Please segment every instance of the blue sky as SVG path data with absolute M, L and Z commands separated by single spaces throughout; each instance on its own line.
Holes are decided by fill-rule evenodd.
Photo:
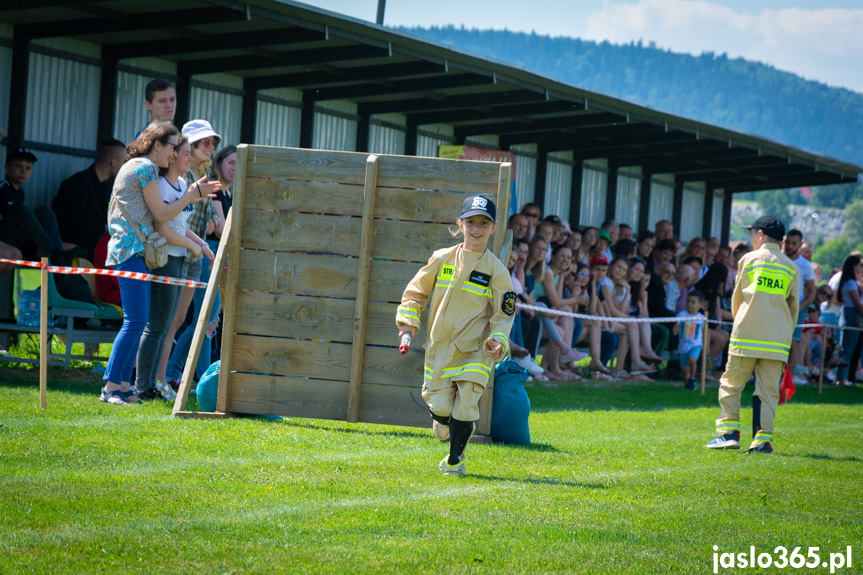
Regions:
M 642 40 L 673 51 L 697 54 L 708 51 L 760 61 L 811 79 L 863 93 L 863 0 L 424 0 L 386 0 L 385 25 L 397 26 L 463 25 L 469 28 L 505 29 L 620 43 Z M 308 4 L 364 20 L 375 21 L 378 0 L 305 0 Z

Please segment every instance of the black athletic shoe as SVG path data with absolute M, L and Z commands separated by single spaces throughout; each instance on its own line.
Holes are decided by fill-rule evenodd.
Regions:
M 167 402 L 167 399 L 155 388 L 148 388 L 142 390 L 138 388 L 136 394 L 139 399 L 143 402 L 158 400 L 158 401 Z
M 689 390 L 693 390 L 697 389 L 697 385 L 696 380 L 694 377 L 688 380 L 685 385 L 685 389 Z

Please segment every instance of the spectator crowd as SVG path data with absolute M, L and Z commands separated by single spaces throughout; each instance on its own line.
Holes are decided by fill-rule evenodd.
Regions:
M 513 355 L 537 380 L 579 380 L 587 367 L 593 379 L 642 380 L 680 378 L 687 389 L 696 389 L 695 378 L 705 358 L 708 380 L 724 366 L 732 319 L 730 298 L 741 257 L 751 249 L 747 244 L 721 245 L 716 237 L 691 239 L 684 247 L 668 220 L 657 221 L 653 229 L 633 230 L 629 225 L 606 220 L 599 225 L 574 228 L 556 214 L 543 215 L 538 205 L 530 202 L 508 220 L 514 239 L 508 263 L 518 300 L 533 307 L 520 308 L 512 333 Z M 788 230 L 781 249 L 799 267 L 800 314 L 797 325 L 822 323 L 854 327 L 863 327 L 863 292 L 860 284 L 863 268 L 861 254 L 850 254 L 842 270 L 833 270 L 828 281 L 819 265 L 811 262 L 812 248 L 798 229 Z M 827 345 L 827 369 L 839 368 L 834 377 L 830 371 L 824 374 L 828 380 L 853 386 L 863 340 L 853 330 L 823 330 L 817 325 L 795 330 L 788 370 L 797 386 L 819 379 L 822 345 Z M 638 323 L 621 321 L 626 318 L 650 318 L 661 321 Z M 715 321 L 705 324 L 690 318 L 700 315 Z M 554 312 L 575 312 L 581 318 Z
M 716 238 L 692 238 L 684 247 L 668 219 L 656 222 L 653 229 L 634 230 L 629 225 L 612 221 L 576 229 L 556 214 L 543 214 L 537 204 L 529 203 L 507 220 L 514 239 L 507 264 L 518 300 L 532 307 L 518 310 L 511 336 L 513 356 L 538 380 L 579 380 L 587 369 L 591 377 L 602 380 L 638 380 L 678 377 L 692 390 L 705 353 L 708 377 L 722 368 L 731 325 L 730 298 L 740 257 L 749 250 L 748 245 L 722 246 Z M 24 191 L 39 158 L 25 148 L 7 149 L 4 180 L 0 186 L 0 258 L 31 259 L 46 255 L 52 263 L 142 272 L 207 282 L 232 201 L 236 145 L 226 145 L 207 119 L 193 119 L 179 128 L 173 125 L 177 91 L 169 81 L 158 79 L 147 84 L 143 100 L 151 119 L 128 145 L 111 137 L 100 142 L 92 166 L 63 180 L 50 207 L 28 208 Z M 95 295 L 80 277 L 56 275 L 58 291 L 67 298 L 122 305 L 123 317 L 105 372 L 101 400 L 112 405 L 174 399 L 203 300 L 203 290 L 99 276 Z M 782 249 L 800 268 L 800 323 L 823 323 L 839 327 L 863 325 L 863 254 L 851 253 L 842 268 L 825 277 L 820 265 L 811 263 L 812 250 L 800 231 L 789 230 Z M 838 331 L 815 326 L 796 330 L 788 367 L 799 385 L 817 376 L 823 348 L 838 383 L 854 385 L 863 341 L 855 330 Z M 169 242 L 166 265 L 148 271 L 144 258 L 144 238 L 157 231 Z M 206 340 L 194 375 L 199 378 L 211 363 L 221 307 L 217 301 L 207 321 Z M 728 324 L 704 324 L 690 319 L 699 314 Z M 662 321 L 630 323 L 627 318 L 657 319 Z
M 36 154 L 25 148 L 7 149 L 4 180 L 0 186 L 0 258 L 33 260 L 45 255 L 52 265 L 109 268 L 207 282 L 232 201 L 236 145 L 221 146 L 223 140 L 206 119 L 193 119 L 179 128 L 173 125 L 177 93 L 171 81 L 156 79 L 147 84 L 143 100 L 151 119 L 128 145 L 112 137 L 99 142 L 92 166 L 62 181 L 51 205 L 32 209 L 25 204 L 25 187 L 38 163 Z M 97 275 L 95 294 L 80 276 L 55 274 L 58 294 L 70 299 L 122 306 L 123 318 L 105 370 L 101 400 L 112 405 L 126 405 L 143 401 L 174 399 L 195 325 L 202 306 L 203 290 Z M 145 264 L 145 241 L 156 231 L 168 242 L 168 259 L 163 266 L 148 270 Z M 215 332 L 219 323 L 220 304 L 216 302 L 211 313 L 196 374 L 199 378 L 210 364 Z M 12 267 L 3 266 L 1 274 Z

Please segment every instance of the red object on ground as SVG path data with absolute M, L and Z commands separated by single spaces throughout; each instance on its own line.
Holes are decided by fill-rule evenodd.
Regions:
M 786 366 L 780 390 L 780 394 L 779 403 L 780 405 L 789 401 L 796 391 L 796 387 L 794 383 L 788 366 Z

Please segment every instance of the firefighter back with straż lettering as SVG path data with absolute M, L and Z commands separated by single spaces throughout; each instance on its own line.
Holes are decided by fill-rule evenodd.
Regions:
M 799 271 L 795 263 L 782 253 L 779 245 L 785 234 L 785 226 L 775 216 L 760 216 L 750 229 L 750 239 L 754 250 L 743 256 L 739 262 L 731 304 L 734 321 L 729 346 L 729 356 L 725 372 L 720 381 L 719 402 L 723 412 L 716 421 L 716 437 L 706 445 L 714 449 L 739 449 L 740 431 L 739 411 L 741 391 L 754 371 L 756 378 L 756 389 L 753 399 L 753 439 L 748 453 L 771 453 L 773 449 L 773 422 L 779 399 L 780 382 L 790 352 L 793 333 L 798 316 Z

